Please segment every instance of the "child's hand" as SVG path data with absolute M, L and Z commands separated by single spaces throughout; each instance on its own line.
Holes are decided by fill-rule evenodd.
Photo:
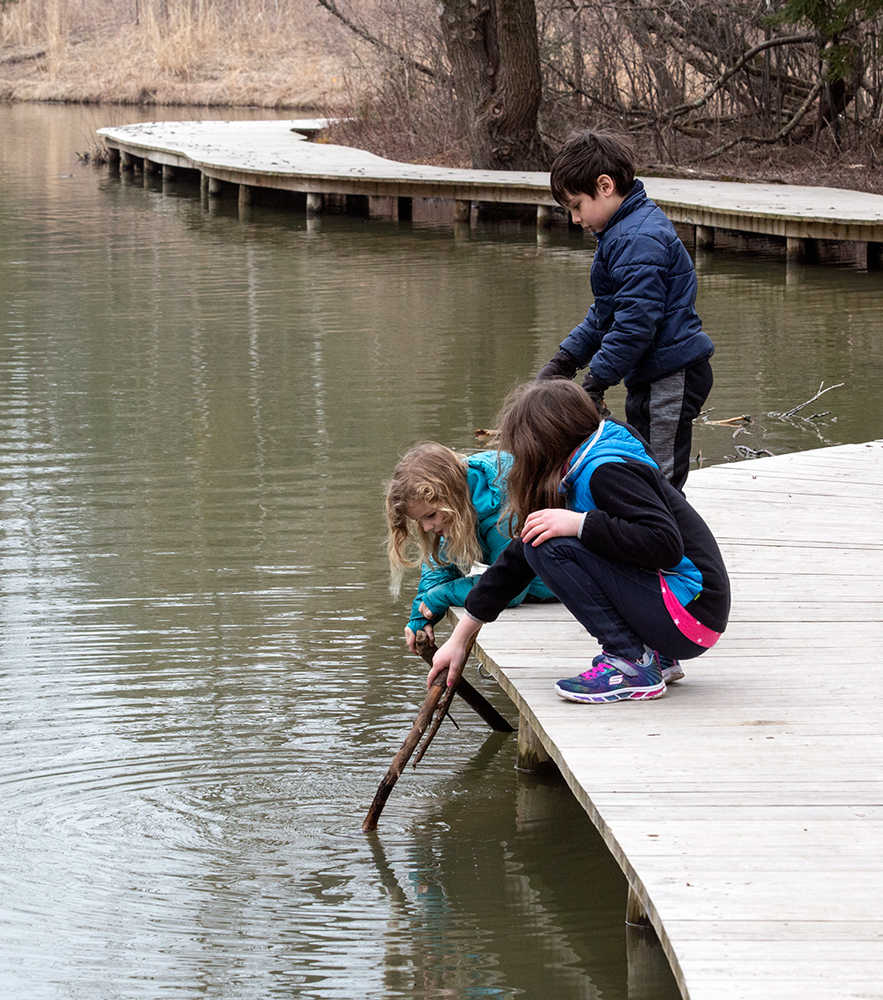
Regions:
M 405 641 L 410 652 L 417 654 L 416 643 L 416 635 L 410 628 L 406 626 L 405 631 Z M 422 627 L 430 643 L 435 644 L 433 625 L 427 623 Z M 421 605 L 421 614 L 422 612 L 423 605 Z
M 584 517 L 584 513 L 558 508 L 551 508 L 533 512 L 525 519 L 525 523 L 521 533 L 521 541 L 536 546 L 553 537 L 578 537 Z
M 439 648 L 433 658 L 433 664 L 427 676 L 427 689 L 431 688 L 433 682 L 440 673 L 447 669 L 448 673 L 446 683 L 448 687 L 452 686 L 460 677 L 468 655 L 467 651 L 464 646 L 452 637 Z
M 456 683 L 462 672 L 476 637 L 482 626 L 481 622 L 464 615 L 460 620 L 449 638 L 435 653 L 432 667 L 427 677 L 427 688 L 431 687 L 433 682 L 442 671 L 448 670 L 446 681 L 448 688 Z

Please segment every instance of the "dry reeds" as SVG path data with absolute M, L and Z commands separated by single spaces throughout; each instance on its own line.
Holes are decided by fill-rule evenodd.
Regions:
M 215 105 L 244 105 L 314 109 L 341 106 L 359 66 L 353 56 L 358 46 L 343 27 L 318 10 L 310 0 L 33 0 L 21 0 L 0 10 L 0 97 L 17 100 L 54 100 L 88 102 Z

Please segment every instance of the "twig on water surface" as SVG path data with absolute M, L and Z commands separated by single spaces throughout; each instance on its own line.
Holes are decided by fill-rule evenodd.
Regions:
M 823 380 L 818 390 L 814 396 L 802 403 L 779 415 L 780 417 L 785 418 L 792 416 L 824 394 L 838 387 L 842 387 L 845 383 L 838 383 L 825 388 Z M 816 416 L 820 416 L 818 413 Z
M 752 449 L 747 446 L 737 444 L 735 446 L 736 450 L 741 457 L 746 458 L 774 457 L 774 452 L 767 449 Z
M 751 423 L 752 419 L 750 415 L 744 414 L 724 419 L 716 420 L 708 419 L 707 414 L 713 412 L 713 407 L 700 413 L 699 418 L 703 424 L 721 426 L 728 426 L 743 425 Z

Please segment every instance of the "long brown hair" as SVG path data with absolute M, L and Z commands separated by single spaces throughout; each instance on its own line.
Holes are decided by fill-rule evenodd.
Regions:
M 469 493 L 465 457 L 436 442 L 429 442 L 414 447 L 400 459 L 387 486 L 386 505 L 388 528 L 387 548 L 391 570 L 390 589 L 394 596 L 398 595 L 404 570 L 432 560 L 441 565 L 456 564 L 465 575 L 481 557 L 481 550 L 477 535 L 477 514 Z M 425 532 L 420 524 L 407 516 L 406 508 L 414 503 L 423 503 L 442 513 L 447 523 L 445 534 L 445 559 L 439 556 L 440 535 Z
M 563 506 L 563 500 L 558 491 L 564 464 L 575 449 L 596 431 L 600 422 L 598 413 L 588 394 L 573 382 L 564 378 L 531 382 L 515 388 L 508 396 L 497 422 L 500 432 L 500 448 L 513 454 L 513 465 L 508 476 L 508 525 L 513 537 L 520 533 L 527 515 L 536 510 Z

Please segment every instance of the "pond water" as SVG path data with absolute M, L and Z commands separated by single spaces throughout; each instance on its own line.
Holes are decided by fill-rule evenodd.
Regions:
M 79 161 L 98 127 L 156 118 L 230 117 L 231 112 L 0 105 L 0 282 L 0 613 L 1 627 L 0 995 L 11 1000 L 497 997 L 674 998 L 673 981 L 629 982 L 624 923 L 626 883 L 567 790 L 516 774 L 514 739 L 494 735 L 460 710 L 460 731 L 444 728 L 420 767 L 398 781 L 375 837 L 359 833 L 362 818 L 423 697 L 424 664 L 407 654 L 400 637 L 407 609 L 387 596 L 382 485 L 402 450 L 424 438 L 472 449 L 475 429 L 491 425 L 506 388 L 534 374 L 588 307 L 589 244 L 562 228 L 540 243 L 532 226 L 486 223 L 459 239 L 449 225 L 329 216 L 309 227 L 301 213 L 257 206 L 241 221 L 235 200 L 203 204 L 193 186 L 132 183 Z M 706 463 L 741 460 L 737 444 L 778 453 L 882 437 L 880 278 L 848 262 L 787 266 L 780 248 L 721 248 L 698 259 L 700 314 L 717 344 L 711 420 L 751 414 L 750 435 L 712 422 L 697 426 L 694 449 Z M 822 384 L 844 383 L 792 418 L 777 416 L 814 395 Z M 511 718 L 505 698 L 471 672 L 469 677 Z

